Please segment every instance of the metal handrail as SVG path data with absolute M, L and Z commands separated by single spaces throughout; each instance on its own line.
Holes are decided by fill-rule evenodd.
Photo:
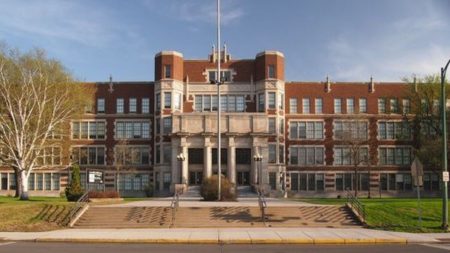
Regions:
M 366 214 L 365 205 L 361 203 L 361 201 L 348 190 L 347 191 L 347 203 L 360 218 L 362 222 L 365 222 Z
M 266 219 L 266 215 L 265 210 L 267 207 L 267 203 L 264 196 L 263 192 L 259 189 L 258 190 L 258 202 L 261 213 L 261 218 L 264 223 L 265 223 Z
M 174 225 L 176 212 L 179 206 L 179 191 L 175 191 L 175 193 L 174 193 L 170 207 L 172 210 L 172 214 L 171 227 L 175 226 Z
M 72 223 L 73 218 L 77 215 L 79 211 L 83 209 L 86 204 L 88 203 L 89 199 L 89 192 L 86 192 L 78 199 L 74 206 L 69 213 L 66 219 L 67 219 L 67 223 L 65 224 L 70 224 L 71 221 Z

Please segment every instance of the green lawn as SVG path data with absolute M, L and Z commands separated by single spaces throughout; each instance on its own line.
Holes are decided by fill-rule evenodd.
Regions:
M 367 224 L 370 228 L 395 231 L 416 232 L 444 232 L 440 229 L 442 213 L 442 199 L 438 198 L 427 198 L 421 200 L 422 214 L 422 225 L 419 229 L 417 203 L 417 199 L 405 198 L 394 198 L 366 199 L 362 198 L 361 201 L 365 206 L 366 210 L 366 220 Z M 340 205 L 345 204 L 346 199 L 322 199 L 298 199 L 301 201 L 318 204 L 325 204 Z
M 65 198 L 51 197 L 31 197 L 29 201 L 21 201 L 16 198 L 10 197 L 0 197 L 0 231 L 44 231 L 62 228 L 63 226 L 62 222 L 68 213 L 72 204 L 67 202 Z
M 63 220 L 67 215 L 71 207 L 74 203 L 67 202 L 65 198 L 55 197 L 30 197 L 30 200 L 26 201 L 21 201 L 16 198 L 0 196 L 0 231 L 45 231 L 64 228 Z M 124 202 L 129 202 L 136 201 L 147 200 L 150 198 L 124 198 Z

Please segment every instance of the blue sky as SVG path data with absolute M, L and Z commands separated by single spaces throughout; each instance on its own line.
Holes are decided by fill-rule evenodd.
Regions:
M 368 81 L 371 75 L 378 81 L 397 81 L 414 73 L 420 75 L 438 72 L 440 68 L 450 57 L 450 0 L 409 0 L 222 0 L 222 13 L 223 17 L 222 36 L 233 58 L 254 58 L 257 53 L 263 50 L 280 50 L 286 55 L 286 81 L 323 81 L 328 74 L 333 81 Z M 25 50 L 35 47 L 44 48 L 50 56 L 59 59 L 81 81 L 106 81 L 111 73 L 116 81 L 149 81 L 154 79 L 153 55 L 162 50 L 176 50 L 182 52 L 185 58 L 206 58 L 216 40 L 215 9 L 216 0 L 71 0 L 0 0 L 0 41 L 6 42 L 10 46 Z

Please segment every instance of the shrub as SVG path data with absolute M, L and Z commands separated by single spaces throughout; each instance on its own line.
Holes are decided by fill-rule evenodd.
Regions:
M 84 193 L 84 191 L 81 186 L 80 175 L 80 169 L 78 165 L 74 165 L 72 168 L 72 175 L 71 180 L 68 186 L 66 187 L 65 192 L 66 197 L 68 201 L 77 201 Z
M 145 186 L 144 191 L 147 197 L 152 197 L 153 195 L 153 184 L 149 183 L 151 184 L 147 184 L 149 185 Z
M 201 196 L 205 199 L 203 200 L 210 201 L 217 200 L 218 196 L 218 175 L 214 175 L 204 180 L 201 186 Z M 236 200 L 236 195 L 234 186 L 226 177 L 222 176 L 221 179 L 221 200 L 224 201 Z
M 120 198 L 119 193 L 116 191 L 89 191 L 88 195 L 90 199 L 91 198 Z

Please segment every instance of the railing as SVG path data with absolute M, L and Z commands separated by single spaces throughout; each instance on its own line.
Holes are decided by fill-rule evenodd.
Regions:
M 357 197 L 352 194 L 348 189 L 347 192 L 347 204 L 352 210 L 362 223 L 365 223 L 366 214 L 365 205 L 360 202 Z
M 171 224 L 170 227 L 173 227 L 175 222 L 175 220 L 176 212 L 179 206 L 179 199 L 180 191 L 176 190 L 174 195 L 172 199 L 171 206 L 170 206 L 172 210 Z
M 266 218 L 265 209 L 267 208 L 267 204 L 265 199 L 263 191 L 262 192 L 259 188 L 258 191 L 258 202 L 261 213 L 261 218 L 263 223 L 264 222 L 265 224 Z
M 79 212 L 81 210 L 86 206 L 89 200 L 89 193 L 88 191 L 82 195 L 75 204 L 75 205 L 71 210 L 66 218 L 66 225 L 70 224 L 77 215 Z

